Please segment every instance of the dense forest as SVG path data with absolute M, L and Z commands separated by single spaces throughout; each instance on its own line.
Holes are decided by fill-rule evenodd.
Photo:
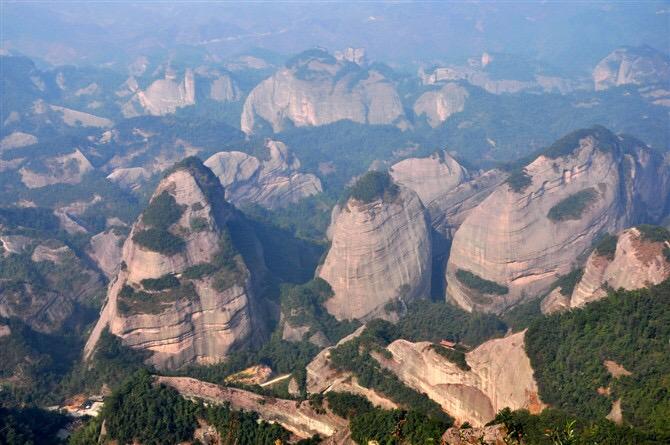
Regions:
M 531 325 L 526 336 L 526 346 L 538 383 L 542 399 L 553 406 L 587 419 L 601 419 L 610 411 L 613 401 L 620 400 L 624 419 L 642 432 L 659 441 L 670 440 L 670 385 L 670 363 L 668 359 L 670 332 L 670 280 L 655 287 L 633 291 L 611 291 L 608 298 L 590 304 L 582 309 L 545 317 Z M 608 359 L 615 362 L 629 372 L 617 377 L 608 372 L 605 363 Z M 609 396 L 599 394 L 600 387 L 609 389 Z

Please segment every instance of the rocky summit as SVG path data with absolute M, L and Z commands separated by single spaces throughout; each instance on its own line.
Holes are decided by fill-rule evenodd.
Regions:
M 320 179 L 314 174 L 299 172 L 301 162 L 289 150 L 285 144 L 279 141 L 267 140 L 265 146 L 268 153 L 268 159 L 262 159 L 237 151 L 216 153 L 205 161 L 205 165 L 212 169 L 226 189 L 226 199 L 238 206 L 257 204 L 270 209 L 284 207 L 297 202 L 303 198 L 317 194 L 323 190 Z
M 618 137 L 601 127 L 576 132 L 562 138 L 529 163 L 515 171 L 470 213 L 455 233 L 447 268 L 447 299 L 468 310 L 501 311 L 524 299 L 546 290 L 560 276 L 570 272 L 579 257 L 599 235 L 608 232 L 616 232 L 638 220 L 653 217 L 655 207 L 664 205 L 668 191 L 667 168 L 663 159 L 638 141 Z
M 617 235 L 606 235 L 598 243 L 590 255 L 573 288 L 559 287 L 553 290 L 542 302 L 542 309 L 545 314 L 564 309 L 581 307 L 590 302 L 607 297 L 607 289 L 620 289 L 633 290 L 659 284 L 670 277 L 670 234 L 664 227 L 643 225 L 624 230 Z
M 397 311 L 396 304 L 404 305 L 414 300 L 428 295 L 431 276 L 431 249 L 430 230 L 426 211 L 417 194 L 405 187 L 395 185 L 386 174 L 372 172 L 363 176 L 354 187 L 351 197 L 333 213 L 330 231 L 332 238 L 331 246 L 318 274 L 332 286 L 334 296 L 325 302 L 326 309 L 338 319 L 369 319 L 376 316 L 384 316 Z
M 224 189 L 214 174 L 195 158 L 188 158 L 175 166 L 158 185 L 147 208 L 133 226 L 123 248 L 121 269 L 110 285 L 105 306 L 87 345 L 87 353 L 92 351 L 102 330 L 107 327 L 128 346 L 150 352 L 149 362 L 160 368 L 173 369 L 188 363 L 211 363 L 221 361 L 228 352 L 254 342 L 260 333 L 256 318 L 252 275 L 234 246 L 226 225 L 232 215 L 232 209 L 224 199 Z
M 404 112 L 401 100 L 392 81 L 385 76 L 381 70 L 372 66 L 361 66 L 343 58 L 339 60 L 323 50 L 315 49 L 300 54 L 288 61 L 286 65 L 269 78 L 263 81 L 250 92 L 244 104 L 240 127 L 245 133 L 252 134 L 257 126 L 269 125 L 273 131 L 277 132 L 290 127 L 319 126 L 342 120 L 349 120 L 360 123 L 375 124 L 392 124 L 405 125 Z

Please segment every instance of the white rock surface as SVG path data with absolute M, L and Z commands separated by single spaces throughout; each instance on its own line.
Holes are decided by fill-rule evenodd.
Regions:
M 467 421 L 474 426 L 482 426 L 494 418 L 497 412 L 506 407 L 513 409 L 527 409 L 532 413 L 539 413 L 545 406 L 540 400 L 530 361 L 525 352 L 523 331 L 504 338 L 489 340 L 465 355 L 471 370 L 465 371 L 434 350 L 430 342 L 413 343 L 405 340 L 396 340 L 387 347 L 393 357 L 389 359 L 373 354 L 382 366 L 392 371 L 403 383 L 435 400 L 459 423 Z
M 431 241 L 427 213 L 416 193 L 400 185 L 398 195 L 388 203 L 380 198 L 370 203 L 362 203 L 351 198 L 339 213 L 335 215 L 332 225 L 332 243 L 324 263 L 319 271 L 319 276 L 330 284 L 335 295 L 324 303 L 327 310 L 338 319 L 367 319 L 377 316 L 386 316 L 385 305 L 400 299 L 405 303 L 429 295 L 431 278 Z
M 122 259 L 122 246 L 124 241 L 124 237 L 117 233 L 117 230 L 112 228 L 91 237 L 87 251 L 87 253 L 105 275 L 110 279 L 116 276 L 119 271 Z
M 290 125 L 299 127 L 324 125 L 341 120 L 349 120 L 360 123 L 375 124 L 393 124 L 405 119 L 402 104 L 394 85 L 378 71 L 371 70 L 359 79 L 356 71 L 348 72 L 345 63 L 333 59 L 325 62 L 318 58 L 300 61 L 291 68 L 282 68 L 271 77 L 263 81 L 251 91 L 245 102 L 241 118 L 241 130 L 250 135 L 261 120 L 269 123 L 274 131 L 278 132 Z
M 451 115 L 463 111 L 467 99 L 469 95 L 466 89 L 459 85 L 454 83 L 446 83 L 441 89 L 424 93 L 418 98 L 413 107 L 414 113 L 418 116 L 425 115 L 430 126 L 434 128 L 446 121 Z
M 565 275 L 575 267 L 579 255 L 587 249 L 598 235 L 605 232 L 614 233 L 633 223 L 644 203 L 651 202 L 650 189 L 656 190 L 657 201 L 663 202 L 667 193 L 667 171 L 657 157 L 647 163 L 650 150 L 640 149 L 646 155 L 624 153 L 623 144 L 616 143 L 612 149 L 600 148 L 604 142 L 597 139 L 591 129 L 571 154 L 554 159 L 541 155 L 524 169 L 533 182 L 518 194 L 507 184 L 500 185 L 484 201 L 471 211 L 454 236 L 446 274 L 448 299 L 467 310 L 501 311 L 519 301 L 539 295 L 561 275 Z M 591 189 L 597 196 L 586 208 L 578 219 L 555 221 L 548 218 L 548 214 L 553 207 L 567 198 L 585 189 Z M 485 294 L 467 287 L 455 277 L 459 268 L 509 288 L 509 292 L 503 295 Z
M 18 148 L 34 144 L 38 142 L 38 139 L 33 135 L 23 132 L 15 131 L 8 135 L 3 138 L 0 142 L 0 151 L 14 148 Z
M 285 207 L 306 197 L 321 193 L 322 189 L 321 181 L 314 174 L 299 173 L 300 164 L 299 160 L 291 154 L 285 144 L 279 141 L 267 140 L 265 146 L 269 153 L 269 159 L 262 160 L 244 153 L 235 151 L 229 152 L 219 152 L 210 157 L 205 163 L 218 177 L 226 190 L 226 198 L 238 206 L 253 204 L 257 204 L 270 209 Z
M 594 69 L 592 74 L 595 90 L 603 90 L 613 87 L 625 85 L 663 85 L 667 86 L 670 81 L 670 59 L 662 53 L 647 47 L 639 48 L 620 48 L 615 50 L 599 62 Z
M 126 189 L 135 190 L 137 189 L 149 179 L 152 174 L 142 167 L 131 167 L 127 168 L 117 168 L 106 177 L 111 181 Z
M 670 241 L 660 242 L 652 242 L 643 238 L 637 228 L 626 229 L 619 234 L 615 253 L 613 259 L 598 255 L 597 251 L 592 252 L 587 261 L 583 276 L 573 291 L 570 301 L 570 307 L 580 307 L 588 303 L 606 297 L 605 286 L 615 289 L 633 290 L 658 284 L 670 277 L 670 261 L 664 254 L 664 248 L 670 248 Z
M 219 248 L 219 240 L 230 212 L 224 200 L 222 187 L 215 188 L 206 193 L 191 169 L 181 167 L 162 180 L 156 189 L 154 197 L 166 192 L 174 197 L 178 205 L 184 206 L 184 211 L 179 221 L 170 227 L 170 232 L 180 235 L 185 242 L 184 250 L 173 255 L 168 255 L 146 249 L 133 240 L 134 234 L 145 228 L 141 218 L 134 225 L 123 247 L 124 266 L 110 286 L 106 305 L 85 349 L 86 357 L 90 355 L 103 329 L 107 326 L 129 346 L 151 352 L 149 362 L 162 369 L 174 369 L 188 363 L 212 363 L 222 361 L 229 351 L 244 347 L 255 341 L 261 333 L 260 327 L 255 325 L 254 303 L 250 274 L 243 262 L 237 264 L 243 276 L 221 292 L 213 287 L 213 275 L 191 280 L 181 277 L 182 284 L 189 283 L 194 286 L 195 295 L 190 298 L 180 298 L 166 304 L 157 311 L 128 313 L 119 306 L 121 288 L 126 284 L 140 289 L 142 279 L 161 277 L 166 274 L 179 274 L 189 267 L 198 264 L 212 262 Z M 204 219 L 208 228 L 198 231 L 190 230 L 190 221 L 195 217 Z
M 141 114 L 160 115 L 172 114 L 179 108 L 195 104 L 196 96 L 196 90 L 194 74 L 190 68 L 186 70 L 182 80 L 178 81 L 175 73 L 170 69 L 166 69 L 164 78 L 156 80 L 145 90 L 140 89 L 135 78 L 129 78 L 117 95 L 122 97 L 130 95 L 130 100 L 123 105 L 122 110 L 125 117 L 133 117 Z

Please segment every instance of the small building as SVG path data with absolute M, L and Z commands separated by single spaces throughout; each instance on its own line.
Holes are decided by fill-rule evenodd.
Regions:
M 440 345 L 450 349 L 454 349 L 456 345 L 456 343 L 448 340 L 441 340 L 440 343 Z

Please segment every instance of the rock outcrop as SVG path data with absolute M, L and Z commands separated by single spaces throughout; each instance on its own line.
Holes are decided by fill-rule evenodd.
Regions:
M 428 210 L 431 218 L 431 224 L 436 231 L 446 239 L 450 239 L 470 211 L 486 198 L 495 188 L 506 179 L 507 175 L 499 170 L 491 170 L 479 175 L 470 173 L 446 152 L 438 152 L 426 158 L 409 158 L 395 164 L 388 170 L 395 182 L 415 191 Z
M 523 169 L 513 174 L 507 182 L 500 185 L 469 214 L 454 236 L 446 274 L 448 299 L 467 310 L 501 311 L 522 300 L 542 293 L 561 275 L 565 275 L 576 266 L 578 257 L 589 248 L 596 237 L 606 232 L 615 233 L 638 220 L 651 220 L 660 217 L 668 196 L 667 165 L 660 156 L 632 138 L 618 137 L 601 127 L 574 132 L 558 141 Z
M 362 67 L 354 63 L 337 59 L 323 50 L 314 49 L 300 54 L 288 62 L 286 66 L 267 79 L 263 81 L 252 90 L 245 101 L 241 118 L 241 130 L 248 134 L 252 133 L 257 126 L 263 123 L 269 124 L 274 132 L 278 132 L 290 126 L 300 127 L 325 125 L 342 120 L 349 120 L 360 123 L 373 124 L 405 124 L 402 103 L 394 85 L 381 71 L 372 67 Z
M 398 408 L 397 404 L 383 395 L 370 388 L 363 387 L 358 383 L 357 378 L 349 372 L 337 370 L 330 363 L 330 353 L 334 348 L 347 342 L 360 335 L 364 330 L 366 326 L 361 326 L 353 333 L 343 338 L 334 346 L 325 348 L 318 353 L 314 358 L 306 367 L 306 386 L 307 392 L 311 394 L 326 393 L 330 391 L 347 392 L 361 395 L 366 398 L 376 406 L 380 406 L 385 409 L 391 409 Z
M 229 403 L 233 409 L 257 412 L 260 418 L 269 422 L 277 422 L 300 438 L 307 439 L 318 433 L 321 437 L 331 437 L 348 431 L 348 421 L 331 413 L 320 413 L 306 401 L 299 402 L 271 397 L 266 397 L 241 389 L 226 387 L 186 377 L 165 377 L 161 376 L 156 379 L 158 383 L 166 385 L 176 389 L 183 397 L 200 399 L 209 403 L 221 404 Z
M 463 111 L 467 99 L 469 94 L 465 88 L 455 83 L 445 83 L 439 90 L 431 91 L 422 94 L 415 103 L 413 108 L 416 115 L 419 116 L 425 115 L 429 125 L 434 128 L 446 121 L 451 115 Z
M 174 369 L 188 363 L 213 363 L 224 359 L 227 353 L 255 342 L 263 332 L 256 317 L 252 275 L 234 246 L 227 229 L 227 222 L 234 217 L 233 210 L 224 200 L 224 191 L 216 176 L 196 158 L 188 158 L 175 166 L 159 184 L 147 209 L 134 225 L 123 247 L 123 261 L 121 269 L 109 289 L 106 305 L 85 349 L 86 355 L 90 355 L 101 332 L 106 327 L 130 347 L 151 352 L 149 362 L 160 368 Z
M 444 151 L 439 151 L 426 158 L 409 158 L 395 164 L 389 169 L 389 173 L 395 182 L 416 192 L 425 206 L 429 208 L 435 200 L 467 181 L 471 177 L 466 169 L 462 166 L 452 157 Z
M 592 73 L 595 90 L 603 90 L 613 87 L 625 85 L 659 85 L 668 88 L 670 83 L 670 58 L 661 52 L 647 46 L 634 48 L 620 48 L 615 50 L 597 64 Z
M 92 165 L 79 149 L 75 149 L 73 152 L 45 158 L 33 160 L 20 169 L 21 181 L 29 188 L 38 188 L 59 183 L 68 184 L 76 184 L 81 182 L 85 175 L 95 169 Z
M 587 85 L 579 80 L 575 80 L 557 76 L 546 72 L 545 67 L 537 66 L 534 62 L 520 59 L 516 60 L 511 56 L 502 54 L 492 55 L 488 53 L 483 53 L 480 59 L 470 58 L 467 65 L 457 66 L 437 67 L 427 72 L 420 68 L 419 75 L 424 85 L 433 85 L 448 82 L 465 82 L 483 89 L 492 94 L 512 94 L 526 91 L 541 92 L 557 92 L 563 94 L 579 89 L 585 89 Z
M 204 162 L 217 176 L 226 189 L 226 199 L 237 205 L 257 204 L 267 208 L 274 209 L 288 206 L 306 197 L 321 193 L 322 187 L 319 178 L 312 174 L 300 173 L 300 161 L 290 153 L 286 145 L 279 141 L 267 140 L 265 146 L 269 153 L 269 159 L 260 159 L 238 151 L 216 153 Z
M 525 351 L 524 341 L 525 331 L 504 338 L 490 340 L 464 355 L 470 370 L 464 370 L 437 351 L 432 343 L 426 342 L 413 343 L 405 340 L 396 340 L 386 348 L 393 357 L 387 359 L 380 354 L 373 354 L 381 365 L 395 374 L 403 383 L 426 395 L 441 405 L 458 423 L 467 422 L 474 426 L 482 426 L 494 418 L 497 412 L 506 407 L 513 409 L 527 409 L 532 413 L 539 413 L 545 406 L 539 398 L 537 385 L 533 376 L 533 370 Z
M 632 290 L 659 284 L 670 277 L 670 234 L 663 228 L 651 226 L 642 226 L 638 228 L 626 229 L 613 239 L 607 239 L 592 252 L 587 261 L 582 275 L 571 294 L 559 299 L 554 297 L 557 302 L 551 305 L 543 301 L 543 308 L 545 313 L 563 309 L 579 307 L 591 302 L 604 298 L 607 294 L 607 288 Z M 609 241 L 610 245 L 605 247 L 604 244 Z
M 18 131 L 16 131 L 2 138 L 0 142 L 0 151 L 14 148 L 18 148 L 31 145 L 37 143 L 38 139 L 34 135 Z
M 121 107 L 124 117 L 131 117 L 143 114 L 158 115 L 164 115 L 173 113 L 179 108 L 195 104 L 196 94 L 194 74 L 192 70 L 188 69 L 184 72 L 183 79 L 179 81 L 175 72 L 170 69 L 166 69 L 164 78 L 156 80 L 143 91 L 133 76 L 127 80 L 121 90 L 116 93 L 121 97 L 130 95 L 130 99 Z
M 332 243 L 324 263 L 319 271 L 319 276 L 329 283 L 335 295 L 325 302 L 326 309 L 338 319 L 367 319 L 377 316 L 387 316 L 386 305 L 395 302 L 408 303 L 429 294 L 431 278 L 431 240 L 427 214 L 424 207 L 416 193 L 404 187 L 393 185 L 394 191 L 366 202 L 351 197 L 339 212 L 334 213 L 331 225 Z
M 114 277 L 119 271 L 122 259 L 122 248 L 125 237 L 119 228 L 110 228 L 91 237 L 87 251 L 88 254 L 102 272 L 110 279 Z
M 15 235 L 0 235 L 0 267 L 11 267 L 12 263 L 23 256 L 21 271 L 13 276 L 0 279 L 0 318 L 17 317 L 36 331 L 50 333 L 58 331 L 73 313 L 78 304 L 89 304 L 104 291 L 103 277 L 98 273 L 87 266 L 71 249 L 54 239 L 38 239 Z M 4 261 L 9 263 L 5 266 Z

